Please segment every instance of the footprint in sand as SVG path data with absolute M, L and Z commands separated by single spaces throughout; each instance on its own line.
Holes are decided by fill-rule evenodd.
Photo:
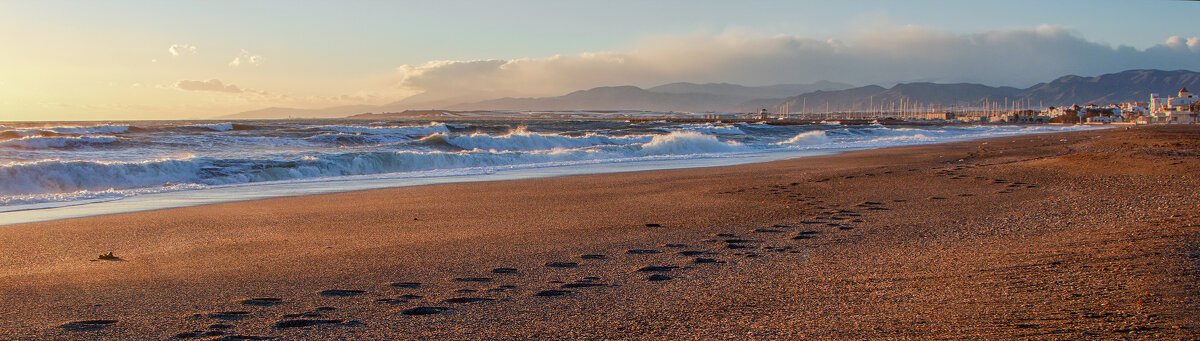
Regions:
M 596 287 L 605 286 L 604 284 L 584 281 L 577 282 L 564 284 L 560 287 L 566 289 L 577 288 L 581 288 Z
M 562 296 L 574 293 L 573 291 L 561 290 L 544 290 L 532 295 L 538 297 L 551 297 Z
M 336 310 L 336 308 L 330 307 L 318 307 L 313 311 L 298 313 L 286 314 L 281 317 L 286 319 L 303 318 L 315 318 L 324 317 L 323 311 L 331 311 Z
M 647 281 L 661 281 L 670 280 L 673 278 L 671 277 L 659 274 L 655 274 L 649 276 L 645 278 Z
M 339 289 L 330 289 L 319 292 L 317 293 L 322 296 L 335 297 L 345 297 L 358 296 L 367 292 L 363 290 Z
M 673 270 L 679 268 L 678 266 L 645 266 L 635 271 L 640 272 L 668 272 Z
M 218 312 L 214 312 L 203 315 L 209 318 L 229 321 L 242 319 L 251 314 L 247 311 L 222 311 Z
M 227 332 L 219 330 L 213 330 L 205 332 L 206 331 L 194 330 L 196 331 L 185 332 L 174 335 L 173 337 L 177 339 L 198 338 L 202 338 L 218 336 L 224 336 L 228 334 Z M 214 340 L 267 340 L 274 339 L 271 337 L 258 336 L 248 335 L 236 334 L 234 335 L 229 335 L 225 337 L 217 339 L 211 339 Z
M 487 301 L 491 301 L 495 300 L 490 298 L 476 297 L 457 297 L 448 299 L 442 301 L 446 303 L 460 304 L 482 302 Z
M 401 311 L 401 314 L 411 316 L 416 316 L 437 314 L 443 311 L 449 310 L 449 308 L 443 307 L 429 307 L 424 306 L 420 307 L 417 307 Z
M 791 239 L 796 240 L 801 240 L 810 239 L 816 237 L 816 235 L 820 233 L 819 231 L 800 231 L 802 232 L 798 232 L 796 236 L 791 237 Z
M 117 320 L 101 319 L 97 319 L 93 320 L 89 320 L 75 321 L 63 324 L 58 327 L 70 331 L 90 331 L 99 330 L 118 322 Z
M 207 328 L 217 330 L 225 330 L 233 328 L 235 326 L 229 324 L 217 323 L 218 324 L 213 324 L 208 326 Z
M 343 323 L 343 320 L 337 319 L 294 319 L 290 320 L 281 320 L 272 325 L 273 327 L 278 329 L 293 328 L 298 328 L 331 324 L 339 324 Z
M 261 298 L 253 298 L 245 299 L 239 302 L 244 305 L 259 306 L 271 306 L 278 305 L 282 303 L 282 299 L 278 298 L 270 297 L 265 297 Z
M 661 253 L 663 252 L 658 250 L 644 249 L 632 249 L 625 252 L 628 254 L 635 255 L 639 255 L 656 254 Z
M 174 335 L 173 338 L 179 339 L 192 338 L 203 337 L 204 332 L 203 331 L 195 330 L 197 331 L 182 332 Z

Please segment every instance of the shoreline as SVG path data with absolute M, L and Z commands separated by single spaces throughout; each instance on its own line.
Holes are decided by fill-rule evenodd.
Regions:
M 831 155 L 857 151 L 932 144 L 914 143 L 900 146 L 824 148 L 792 150 L 762 151 L 698 158 L 691 158 L 610 162 L 598 160 L 576 164 L 543 167 L 536 165 L 511 165 L 497 170 L 486 167 L 476 170 L 467 169 L 466 174 L 436 175 L 440 172 L 465 170 L 457 169 L 422 171 L 397 175 L 373 174 L 335 178 L 235 184 L 202 189 L 155 192 L 116 198 L 98 198 L 74 202 L 48 202 L 15 206 L 0 211 L 0 226 L 102 215 L 126 213 L 264 199 L 390 188 L 466 182 L 499 181 L 594 174 L 605 174 L 675 169 L 716 167 L 767 162 L 823 155 Z M 950 143 L 997 137 L 980 137 L 933 142 L 933 144 Z M 1056 133 L 1051 131 L 1025 134 L 1005 135 L 1000 137 Z M 1094 127 L 1086 130 L 1103 129 Z
M 1194 338 L 1200 330 L 1194 286 L 1197 276 L 1200 195 L 1187 190 L 1200 183 L 1188 175 L 1200 169 L 1192 155 L 1200 129 L 1193 127 L 1142 127 L 1131 129 L 1024 135 L 930 145 L 907 146 L 732 166 L 394 188 L 248 201 L 13 225 L 0 228 L 0 291 L 0 328 L 20 339 L 112 339 L 242 335 L 295 339 L 362 338 L 753 338 L 1088 338 L 1103 337 Z M 109 251 L 124 261 L 87 261 Z M 432 309 L 428 315 L 407 314 L 420 306 Z M 279 298 L 260 305 L 250 298 Z
M 759 153 L 698 159 L 675 159 L 636 161 L 509 169 L 493 171 L 482 171 L 478 174 L 456 175 L 439 175 L 371 178 L 363 179 L 314 179 L 310 181 L 271 183 L 249 183 L 202 189 L 155 193 L 82 203 L 68 202 L 61 206 L 0 211 L 0 226 L 107 215 L 217 204 L 303 196 L 456 183 L 466 183 L 534 179 L 581 175 L 586 175 L 734 166 L 824 155 L 832 155 L 854 151 L 850 150 L 819 150 Z

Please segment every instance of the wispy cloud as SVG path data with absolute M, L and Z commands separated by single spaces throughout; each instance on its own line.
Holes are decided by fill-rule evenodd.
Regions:
M 231 61 L 228 65 L 231 67 L 238 67 L 244 64 L 249 65 L 256 66 L 260 65 L 263 61 L 262 56 L 253 54 L 243 49 L 240 54 Z
M 168 52 L 173 56 L 177 57 L 184 54 L 195 54 L 197 51 L 197 47 L 193 45 L 183 44 L 173 44 L 168 48 Z
M 887 84 L 905 81 L 976 82 L 998 85 L 1026 86 L 1067 74 L 1092 75 L 1141 68 L 1178 69 L 1200 69 L 1200 38 L 1172 37 L 1162 44 L 1146 49 L 1110 45 L 1085 39 L 1070 29 L 1054 26 L 997 30 L 974 34 L 956 34 L 919 27 L 896 25 L 860 31 L 844 41 L 785 35 L 770 36 L 741 33 L 714 35 L 665 36 L 648 39 L 628 50 L 505 60 L 445 60 L 397 67 L 397 83 L 402 89 L 446 97 L 467 93 L 486 93 L 494 95 L 556 95 L 589 87 L 626 84 L 649 86 L 678 81 L 705 82 L 732 82 L 752 85 L 830 80 L 862 84 Z

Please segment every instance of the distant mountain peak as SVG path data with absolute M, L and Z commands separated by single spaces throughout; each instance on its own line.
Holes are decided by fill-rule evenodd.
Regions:
M 1150 93 L 1173 94 L 1181 88 L 1200 88 L 1200 73 L 1187 70 L 1169 70 L 1138 69 L 1087 77 L 1069 74 L 1025 89 L 991 86 L 973 83 L 938 83 L 922 81 L 896 84 L 890 88 L 874 85 L 855 87 L 846 84 L 824 81 L 807 84 L 786 84 L 763 86 L 745 86 L 728 83 L 703 83 L 676 82 L 644 89 L 629 85 L 596 87 L 571 92 L 562 96 L 521 98 L 509 97 L 480 101 L 466 99 L 489 96 L 479 93 L 454 97 L 419 96 L 382 106 L 347 106 L 319 109 L 269 108 L 220 117 L 232 118 L 342 117 L 365 112 L 396 112 L 408 109 L 489 110 L 637 110 L 702 112 L 757 111 L 762 108 L 777 110 L 788 108 L 793 112 L 804 110 L 811 112 L 825 111 L 868 110 L 898 103 L 910 103 L 944 105 L 974 105 L 989 102 L 993 103 L 1018 102 L 1031 106 L 1060 106 L 1076 104 L 1098 104 L 1148 100 Z

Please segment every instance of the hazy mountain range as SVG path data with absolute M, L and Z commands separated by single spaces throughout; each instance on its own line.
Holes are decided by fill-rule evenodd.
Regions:
M 810 84 L 786 84 L 766 86 L 746 86 L 724 83 L 697 84 L 693 83 L 672 83 L 645 89 L 632 86 L 601 87 L 573 92 L 562 96 L 530 98 L 515 98 L 509 97 L 480 101 L 466 101 L 453 98 L 426 98 L 421 95 L 413 96 L 400 101 L 379 106 L 345 106 L 316 109 L 269 108 L 218 117 L 228 119 L 309 117 L 324 118 L 343 117 L 364 112 L 398 112 L 406 110 L 436 109 L 453 110 L 636 110 L 669 111 L 722 111 L 756 99 L 772 98 L 779 99 L 813 91 L 846 89 L 853 87 L 848 84 L 824 81 Z M 469 94 L 459 98 L 488 98 L 487 94 Z
M 775 112 L 787 107 L 790 112 L 810 112 L 866 110 L 872 106 L 886 108 L 892 103 L 903 102 L 942 105 L 981 105 L 986 102 L 1000 103 L 1018 101 L 1034 106 L 1049 106 L 1099 104 L 1148 100 L 1150 94 L 1172 95 L 1184 86 L 1200 90 L 1200 73 L 1190 71 L 1130 70 L 1096 77 L 1065 76 L 1024 89 L 968 83 L 943 84 L 923 82 L 898 84 L 890 88 L 874 85 L 855 87 L 847 84 L 825 81 L 808 84 L 789 84 L 753 87 L 724 83 L 673 83 L 645 89 L 633 86 L 598 87 L 553 97 L 503 98 L 481 101 L 461 101 L 454 99 L 423 100 L 419 95 L 381 106 L 361 105 L 314 109 L 269 108 L 219 117 L 226 119 L 242 118 L 341 117 L 368 112 L 396 112 L 412 109 L 546 111 L 557 110 L 636 110 L 702 112 L 752 112 L 764 108 Z M 486 94 L 473 94 L 461 98 L 486 98 Z
M 785 106 L 792 112 L 825 112 L 827 107 L 833 111 L 866 111 L 872 106 L 885 108 L 902 102 L 944 106 L 982 106 L 985 102 L 1002 103 L 1022 102 L 1030 108 L 1034 107 L 1096 104 L 1100 105 L 1124 102 L 1147 102 L 1151 93 L 1157 93 L 1163 96 L 1174 96 L 1181 87 L 1200 88 L 1200 73 L 1191 71 L 1131 70 L 1096 77 L 1064 76 L 1047 83 L 1040 83 L 1028 88 L 998 87 L 967 83 L 947 84 L 925 83 L 904 83 L 888 88 L 873 85 L 835 91 L 818 91 L 799 95 L 780 100 L 763 100 L 744 103 L 732 111 L 754 111 L 764 107 L 776 112 Z

